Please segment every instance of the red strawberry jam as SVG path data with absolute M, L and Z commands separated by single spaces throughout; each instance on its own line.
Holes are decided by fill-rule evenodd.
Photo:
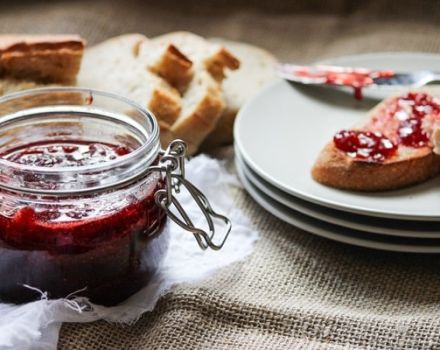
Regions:
M 25 148 L 21 147 L 9 150 L 6 154 L 0 154 L 1 158 L 20 164 L 44 167 L 69 167 L 91 165 L 105 162 L 130 153 L 130 150 L 123 146 L 117 146 L 109 144 L 92 142 L 62 142 L 53 141 L 49 142 L 40 142 L 32 144 L 28 144 Z
M 349 156 L 353 158 L 358 159 L 375 162 L 384 160 L 394 155 L 397 150 L 397 146 L 381 134 L 376 132 L 375 133 L 366 131 L 343 130 L 337 133 L 334 137 L 334 142 L 337 148 L 345 152 Z
M 384 161 L 392 157 L 397 152 L 399 145 L 413 148 L 432 147 L 430 138 L 434 125 L 440 126 L 440 101 L 433 97 L 425 93 L 412 92 L 393 99 L 386 104 L 369 122 L 362 131 L 340 131 L 334 137 L 334 143 L 337 148 L 344 152 L 349 156 L 359 160 L 378 162 Z
M 62 201 L 56 198 L 47 205 L 47 197 L 43 206 L 38 204 L 41 196 L 26 197 L 25 203 L 13 210 L 7 207 L 5 200 L 0 203 L 0 300 L 10 302 L 22 302 L 38 298 L 39 294 L 22 286 L 29 285 L 46 292 L 53 298 L 65 297 L 71 293 L 86 288 L 80 294 L 88 297 L 95 302 L 108 305 L 118 303 L 145 285 L 154 273 L 167 247 L 167 236 L 161 232 L 166 218 L 164 212 L 155 204 L 154 193 L 164 185 L 158 174 L 141 180 L 128 188 L 78 197 L 73 196 Z M 0 157 L 19 164 L 51 168 L 93 165 L 110 161 L 129 154 L 132 150 L 124 146 L 95 142 L 58 142 L 51 142 L 31 144 L 2 153 Z M 13 197 L 19 201 L 22 195 L 0 188 L 1 200 Z

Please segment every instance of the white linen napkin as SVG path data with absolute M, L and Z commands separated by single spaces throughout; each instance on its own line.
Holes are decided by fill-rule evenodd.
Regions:
M 228 186 L 239 184 L 236 178 L 227 172 L 222 162 L 201 155 L 188 162 L 186 177 L 192 182 L 207 196 L 215 210 L 226 215 L 232 220 L 233 229 L 224 247 L 220 251 L 204 250 L 200 249 L 191 233 L 184 231 L 175 224 L 167 225 L 171 237 L 169 250 L 161 266 L 149 285 L 117 306 L 107 307 L 92 304 L 84 297 L 68 296 L 64 299 L 48 300 L 43 291 L 41 300 L 22 305 L 0 304 L 0 349 L 18 349 L 25 350 L 56 349 L 60 329 L 62 322 L 89 322 L 102 319 L 112 322 L 130 323 L 136 321 L 143 313 L 153 310 L 160 296 L 164 295 L 175 284 L 185 282 L 194 282 L 210 276 L 217 270 L 231 263 L 242 260 L 251 253 L 254 242 L 258 239 L 258 233 L 252 229 L 250 222 L 235 206 L 229 194 Z M 199 217 L 197 207 L 186 193 L 179 198 L 192 218 Z M 200 223 L 195 222 L 196 226 L 202 224 L 202 217 Z

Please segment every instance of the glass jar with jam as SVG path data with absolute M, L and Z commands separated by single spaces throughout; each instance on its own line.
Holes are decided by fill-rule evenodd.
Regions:
M 165 254 L 169 238 L 164 228 L 168 217 L 193 234 L 202 248 L 220 249 L 231 228 L 228 218 L 214 212 L 201 192 L 184 178 L 185 144 L 178 140 L 171 143 L 165 152 L 160 147 L 158 124 L 151 113 L 129 100 L 107 93 L 77 88 L 51 88 L 32 90 L 0 98 L 0 301 L 19 303 L 39 299 L 38 290 L 46 292 L 50 298 L 61 298 L 73 293 L 88 297 L 93 302 L 106 305 L 115 305 L 148 284 Z M 182 187 L 190 193 L 206 219 L 208 229 L 196 228 L 175 195 Z M 226 226 L 224 239 L 219 243 L 214 243 L 214 218 L 220 219 Z

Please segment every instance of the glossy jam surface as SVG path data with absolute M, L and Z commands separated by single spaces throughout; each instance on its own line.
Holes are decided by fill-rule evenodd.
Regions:
M 50 142 L 40 142 L 9 150 L 3 154 L 0 154 L 0 157 L 19 164 L 44 167 L 72 167 L 97 164 L 118 158 L 131 152 L 127 147 L 95 142 L 68 142 L 52 141 Z
M 41 202 L 42 198 L 31 197 L 23 200 L 20 196 L 0 189 L 0 197 L 16 196 L 19 204 L 14 212 L 6 211 L 0 204 L 0 300 L 20 302 L 38 298 L 38 294 L 22 286 L 26 284 L 48 292 L 49 296 L 58 298 L 87 287 L 81 295 L 87 296 L 97 303 L 114 304 L 124 299 L 147 283 L 157 266 L 167 247 L 167 238 L 162 232 L 166 217 L 163 211 L 155 204 L 154 193 L 165 185 L 157 174 L 152 178 L 142 180 L 128 188 L 112 192 L 78 196 L 60 200 L 56 198 L 43 198 L 44 205 L 32 204 Z M 124 146 L 82 141 L 78 142 L 56 142 L 32 144 L 2 153 L 0 157 L 19 164 L 48 167 L 72 167 L 102 163 L 128 154 L 132 151 Z
M 397 150 L 397 146 L 390 140 L 379 133 L 364 131 L 343 130 L 334 135 L 334 142 L 337 148 L 343 151 L 351 157 L 353 158 L 371 161 L 382 161 L 394 155 Z
M 363 130 L 344 130 L 337 133 L 334 137 L 334 143 L 336 147 L 351 157 L 360 160 L 376 162 L 382 162 L 394 156 L 400 146 L 416 148 L 427 147 L 432 147 L 430 139 L 434 126 L 440 126 L 440 101 L 426 93 L 418 92 L 411 92 L 391 100 L 378 111 L 376 115 L 372 117 L 368 124 L 364 126 Z

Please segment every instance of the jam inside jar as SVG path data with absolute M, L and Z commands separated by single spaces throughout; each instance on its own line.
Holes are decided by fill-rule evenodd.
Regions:
M 36 289 L 46 292 L 49 298 L 62 298 L 72 293 L 90 298 L 92 302 L 105 305 L 117 304 L 146 285 L 156 271 L 168 247 L 168 238 L 164 227 L 167 217 L 165 211 L 155 202 L 155 193 L 166 187 L 162 173 L 145 171 L 159 163 L 160 157 L 159 133 L 157 123 L 149 112 L 126 100 L 110 94 L 79 89 L 67 88 L 33 90 L 3 98 L 0 104 L 0 301 L 19 303 L 39 299 L 41 295 Z

